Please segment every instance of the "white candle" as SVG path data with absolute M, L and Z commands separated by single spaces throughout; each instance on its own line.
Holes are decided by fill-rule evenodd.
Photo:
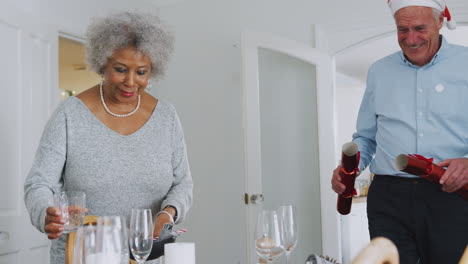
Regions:
M 121 264 L 120 257 L 118 254 L 106 253 L 97 253 L 95 254 L 91 254 L 87 255 L 86 260 L 86 264 L 104 264 L 102 263 L 111 264 Z
M 165 260 L 165 264 L 195 264 L 195 244 L 193 243 L 167 243 L 169 244 L 165 244 L 165 254 L 164 256 Z

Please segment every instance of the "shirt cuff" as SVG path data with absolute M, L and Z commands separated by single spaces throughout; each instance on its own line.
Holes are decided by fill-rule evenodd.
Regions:
M 39 220 L 40 219 L 38 228 L 40 232 L 45 233 L 46 233 L 45 230 L 45 222 L 47 207 L 45 209 L 41 211 Z

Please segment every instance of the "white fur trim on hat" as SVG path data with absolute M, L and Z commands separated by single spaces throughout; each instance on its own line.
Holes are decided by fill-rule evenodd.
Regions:
M 405 7 L 412 6 L 420 6 L 431 7 L 441 11 L 444 11 L 446 5 L 444 0 L 388 0 L 388 4 L 391 10 L 393 15 L 400 9 Z
M 392 12 L 393 16 L 395 16 L 395 13 L 402 8 L 410 6 L 421 6 L 434 8 L 441 11 L 442 12 L 444 12 L 444 17 L 445 17 L 447 21 L 446 26 L 447 24 L 447 28 L 451 29 L 451 30 L 456 28 L 456 22 L 452 20 L 450 13 L 446 5 L 445 0 L 387 0 L 387 2 Z

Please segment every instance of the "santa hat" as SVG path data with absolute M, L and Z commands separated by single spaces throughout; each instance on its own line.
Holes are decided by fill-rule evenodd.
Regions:
M 405 7 L 412 6 L 422 6 L 434 8 L 436 9 L 444 12 L 444 16 L 447 20 L 447 27 L 450 29 L 455 29 L 456 27 L 456 22 L 452 20 L 450 13 L 445 3 L 445 0 L 387 0 L 387 2 L 391 10 L 393 15 L 400 9 Z

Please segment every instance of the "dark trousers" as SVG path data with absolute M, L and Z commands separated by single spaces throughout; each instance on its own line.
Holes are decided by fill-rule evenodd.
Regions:
M 368 196 L 367 209 L 369 228 L 371 238 L 382 236 L 392 240 L 398 248 L 401 264 L 417 264 L 419 259 L 419 264 L 457 264 L 468 244 L 468 202 L 456 194 L 443 192 L 440 185 L 435 184 L 421 178 L 413 179 L 382 175 L 376 175 L 370 187 Z

